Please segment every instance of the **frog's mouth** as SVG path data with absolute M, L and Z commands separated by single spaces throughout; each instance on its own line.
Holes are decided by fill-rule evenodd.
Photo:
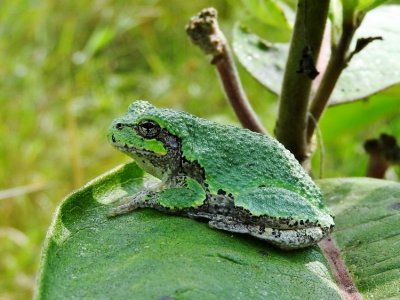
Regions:
M 141 148 L 135 147 L 126 143 L 120 142 L 115 139 L 114 135 L 112 135 L 111 138 L 111 142 L 112 146 L 116 148 L 116 149 L 125 153 L 129 155 L 133 155 L 137 154 L 142 155 L 156 155 L 156 153 L 154 151 L 148 150 Z
M 112 145 L 117 149 L 127 154 L 134 154 L 149 155 L 153 155 L 156 154 L 152 151 L 147 150 L 133 147 L 123 143 L 119 142 L 113 142 Z

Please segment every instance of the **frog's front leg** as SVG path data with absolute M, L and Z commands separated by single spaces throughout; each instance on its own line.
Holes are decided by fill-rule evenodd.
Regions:
M 109 217 L 113 217 L 124 214 L 128 213 L 139 208 L 150 207 L 154 206 L 155 201 L 152 199 L 156 198 L 156 193 L 151 191 L 145 190 L 143 190 L 130 197 L 128 197 L 124 198 L 124 203 L 121 204 L 113 208 L 111 208 L 108 214 Z
M 127 202 L 111 209 L 109 213 L 111 217 L 127 213 L 140 208 L 150 207 L 162 211 L 178 212 L 185 209 L 194 208 L 198 207 L 204 204 L 204 200 L 206 199 L 206 194 L 200 183 L 190 177 L 184 176 L 178 176 L 180 177 L 175 177 L 167 183 L 162 185 L 156 190 L 144 190 L 139 192 L 131 197 L 127 198 Z

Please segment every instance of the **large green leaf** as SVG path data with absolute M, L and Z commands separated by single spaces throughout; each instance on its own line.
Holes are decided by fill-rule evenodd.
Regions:
M 341 292 L 333 281 L 326 261 L 317 247 L 288 252 L 278 250 L 263 242 L 247 236 L 211 229 L 208 225 L 188 218 L 166 215 L 150 209 L 144 209 L 113 219 L 107 219 L 106 214 L 113 202 L 122 197 L 133 193 L 152 181 L 133 162 L 115 169 L 90 183 L 65 199 L 57 212 L 48 234 L 43 253 L 37 293 L 37 299 L 253 299 L 340 299 Z M 400 241 L 400 184 L 381 180 L 355 178 L 319 180 L 320 184 L 329 205 L 336 215 L 336 229 L 334 234 L 345 261 L 361 293 L 368 298 L 400 298 Z
M 357 29 L 352 49 L 354 49 L 356 39 L 360 38 L 375 37 L 383 37 L 382 41 L 377 41 L 373 42 L 360 52 L 353 57 L 349 65 L 344 71 L 340 77 L 331 99 L 330 104 L 336 104 L 364 98 L 370 95 L 400 82 L 400 26 L 398 26 L 398 17 L 400 14 L 400 5 L 385 5 L 374 10 L 368 13 L 358 31 Z
M 400 10 L 400 5 L 386 5 L 373 10 L 367 14 L 362 24 L 356 33 L 352 49 L 358 38 L 374 37 L 378 36 L 383 37 L 382 41 L 374 41 L 359 53 L 354 56 L 349 65 L 343 72 L 331 97 L 330 104 L 337 104 L 361 99 L 400 82 L 400 27 L 397 23 Z M 237 26 L 234 31 L 234 39 L 233 48 L 239 60 L 249 73 L 253 75 L 259 82 L 275 93 L 279 95 L 283 79 L 284 68 L 288 53 L 288 44 L 267 44 L 259 38 Z
M 327 200 L 329 207 L 336 215 L 335 221 L 336 229 L 333 234 L 346 264 L 360 292 L 368 299 L 400 299 L 400 184 L 395 182 L 365 178 L 345 178 L 343 179 L 332 179 L 320 180 L 319 184 Z
M 209 228 L 207 224 L 186 218 L 165 215 L 151 209 L 144 209 L 113 219 L 107 219 L 106 214 L 110 207 L 109 203 L 125 195 L 133 193 L 144 185 L 143 174 L 135 164 L 131 163 L 114 170 L 67 197 L 58 210 L 48 234 L 40 271 L 37 298 L 42 299 L 290 299 L 298 298 L 309 299 L 340 299 L 340 292 L 331 277 L 326 261 L 318 248 L 314 247 L 300 251 L 286 252 L 280 251 L 263 242 L 247 236 L 233 234 Z

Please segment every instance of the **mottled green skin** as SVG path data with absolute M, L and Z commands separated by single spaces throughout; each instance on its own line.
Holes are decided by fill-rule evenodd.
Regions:
M 234 205 L 245 209 L 255 216 L 261 216 L 265 215 L 276 218 L 284 218 L 289 217 L 295 220 L 308 220 L 319 224 L 324 227 L 329 227 L 334 224 L 332 218 L 325 210 L 323 200 L 319 190 L 312 180 L 304 171 L 292 154 L 288 151 L 277 141 L 270 137 L 232 126 L 221 125 L 186 113 L 168 109 L 157 108 L 144 101 L 137 101 L 130 106 L 128 114 L 113 121 L 110 132 L 130 146 L 164 155 L 167 151 L 159 140 L 151 139 L 145 140 L 139 136 L 127 131 L 118 132 L 114 129 L 116 123 L 137 124 L 145 119 L 154 121 L 173 135 L 180 139 L 183 156 L 190 162 L 196 161 L 204 170 L 206 182 L 210 193 L 216 195 L 220 189 L 233 195 Z M 146 171 L 160 178 L 167 176 L 164 170 L 147 169 L 144 165 Z M 191 202 L 181 202 L 190 207 L 197 207 L 199 203 L 198 198 L 192 206 L 187 204 Z M 177 208 L 186 208 L 184 205 Z

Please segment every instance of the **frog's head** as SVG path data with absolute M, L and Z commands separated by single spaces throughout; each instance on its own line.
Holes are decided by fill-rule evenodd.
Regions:
M 113 121 L 109 130 L 108 137 L 111 144 L 116 148 L 134 158 L 138 165 L 147 172 L 159 178 L 162 178 L 172 172 L 176 172 L 180 165 L 180 142 L 179 138 L 167 129 L 168 119 L 168 110 L 160 109 L 156 108 L 146 101 L 136 101 L 130 106 L 127 114 Z

